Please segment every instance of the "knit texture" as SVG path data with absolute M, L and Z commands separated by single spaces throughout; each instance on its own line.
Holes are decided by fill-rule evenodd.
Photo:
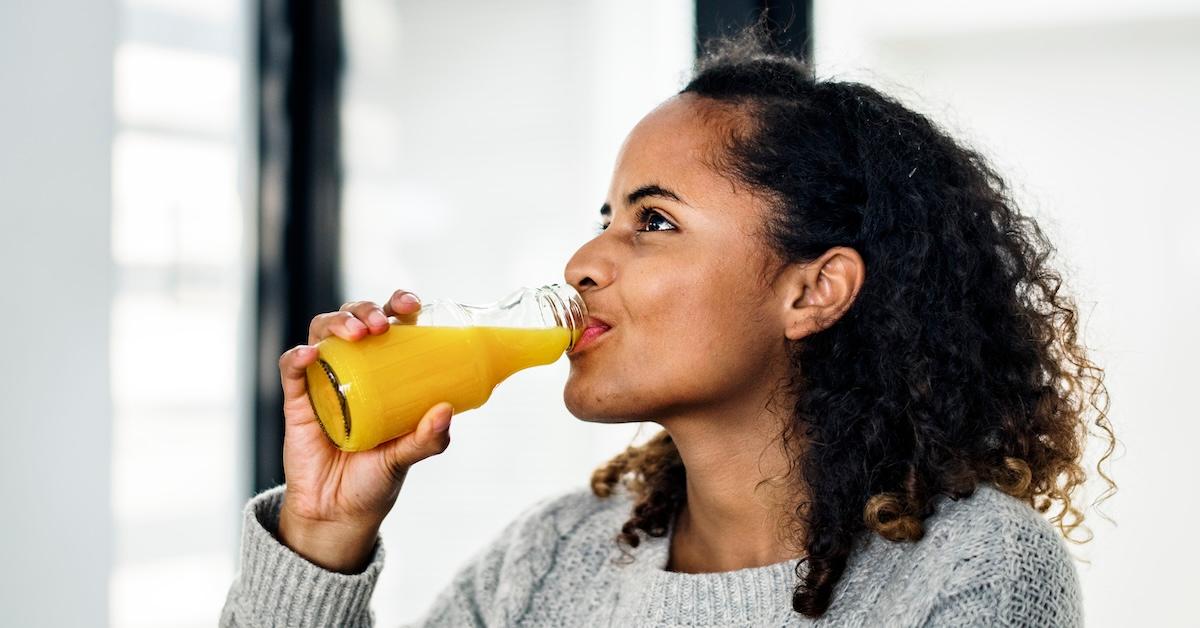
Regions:
M 972 497 L 956 500 L 940 497 L 938 512 L 925 521 L 926 535 L 917 543 L 888 541 L 875 534 L 866 535 L 851 556 L 827 612 L 815 621 L 792 611 L 791 601 L 799 559 L 729 572 L 689 574 L 666 571 L 670 537 L 643 537 L 638 548 L 617 547 L 614 538 L 632 511 L 633 499 L 622 487 L 610 498 L 597 498 L 586 488 L 539 500 L 503 528 L 496 538 L 466 561 L 413 627 L 489 626 L 563 627 L 579 626 L 1082 626 L 1081 594 L 1077 574 L 1064 540 L 1044 517 L 1028 505 L 990 486 L 980 486 Z M 252 497 L 245 508 L 239 572 L 229 591 L 220 622 L 222 626 L 374 626 L 374 618 L 368 605 L 386 555 L 379 539 L 370 565 L 360 574 L 348 575 L 322 570 L 288 549 L 274 538 L 284 486 L 279 486 Z

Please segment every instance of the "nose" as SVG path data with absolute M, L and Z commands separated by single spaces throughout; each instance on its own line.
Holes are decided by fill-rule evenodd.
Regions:
M 615 268 L 612 258 L 605 250 L 605 239 L 602 235 L 587 242 L 579 248 L 567 263 L 564 274 L 566 281 L 580 293 L 605 287 L 612 282 L 615 274 Z

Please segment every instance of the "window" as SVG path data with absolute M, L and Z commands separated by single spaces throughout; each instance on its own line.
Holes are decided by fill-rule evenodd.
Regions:
M 172 625 L 212 626 L 235 571 L 241 508 L 248 470 L 246 382 L 251 378 L 247 361 L 248 244 L 248 162 L 246 78 L 247 7 L 233 0 L 124 0 L 120 8 L 120 32 L 114 55 L 113 215 L 111 237 L 116 276 L 112 306 L 110 359 L 113 402 L 112 505 L 116 538 L 110 592 L 110 624 L 117 627 Z

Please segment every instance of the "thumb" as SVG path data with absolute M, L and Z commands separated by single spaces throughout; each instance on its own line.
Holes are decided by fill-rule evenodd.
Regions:
M 432 407 L 422 418 L 415 431 L 385 444 L 384 459 L 393 477 L 402 477 L 409 466 L 446 450 L 450 442 L 449 425 L 453 412 L 453 406 L 448 402 L 441 402 Z M 444 429 L 438 430 L 437 427 L 443 425 Z

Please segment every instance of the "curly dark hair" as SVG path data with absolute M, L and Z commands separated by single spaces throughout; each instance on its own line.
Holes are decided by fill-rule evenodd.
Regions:
M 1062 276 L 1048 265 L 1054 249 L 1035 220 L 1018 211 L 1006 184 L 978 152 L 960 144 L 927 118 L 875 89 L 859 83 L 818 79 L 806 61 L 774 50 L 759 27 L 709 42 L 688 84 L 680 91 L 732 112 L 738 123 L 720 132 L 727 136 L 710 166 L 770 200 L 771 217 L 762 231 L 766 246 L 784 263 L 810 262 L 835 245 L 854 248 L 867 265 L 866 281 L 851 308 L 828 328 L 789 345 L 791 375 L 783 384 L 796 400 L 782 437 L 792 465 L 787 478 L 795 489 L 794 524 L 804 549 L 793 599 L 793 610 L 814 619 L 825 613 L 857 538 L 870 530 L 891 541 L 919 541 L 939 494 L 955 500 L 971 496 L 980 483 L 990 483 L 1044 513 L 1059 504 L 1050 519 L 1069 542 L 1086 543 L 1071 536 L 1084 520 L 1076 493 L 1088 479 L 1081 461 L 1089 434 L 1098 435 L 1108 448 L 1095 467 L 1108 486 L 1095 505 L 1114 494 L 1117 486 L 1102 468 L 1118 443 L 1109 421 L 1104 371 L 1091 362 L 1078 336 L 1075 301 L 1062 291 Z M 636 497 L 632 514 L 617 539 L 636 548 L 639 530 L 660 538 L 686 498 L 686 470 L 670 435 L 664 429 L 643 445 L 630 447 L 593 472 L 593 493 L 606 498 L 620 482 Z

